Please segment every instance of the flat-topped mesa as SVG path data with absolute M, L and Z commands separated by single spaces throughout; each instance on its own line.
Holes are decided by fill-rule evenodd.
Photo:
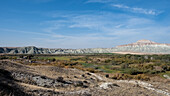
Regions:
M 129 44 L 122 45 L 116 46 L 118 47 L 131 46 L 136 46 L 137 44 L 137 46 L 150 45 L 163 45 L 170 46 L 170 44 L 164 44 L 158 43 L 148 40 L 142 39 L 144 40 L 138 40 L 137 42 Z
M 148 40 L 139 40 L 135 43 L 132 44 L 156 44 L 158 43 Z

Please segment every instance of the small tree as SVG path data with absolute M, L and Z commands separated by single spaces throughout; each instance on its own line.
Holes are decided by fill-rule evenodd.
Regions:
M 51 60 L 54 62 L 57 60 L 54 58 Z

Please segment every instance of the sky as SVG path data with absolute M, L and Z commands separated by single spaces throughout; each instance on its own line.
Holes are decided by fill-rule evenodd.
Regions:
M 170 0 L 0 0 L 0 47 L 14 47 L 33 46 L 47 48 L 104 48 L 109 48 L 124 44 L 132 43 L 142 39 L 146 39 L 161 43 L 170 43 Z

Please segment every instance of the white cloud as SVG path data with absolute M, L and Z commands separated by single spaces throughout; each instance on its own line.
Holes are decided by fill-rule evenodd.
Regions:
M 111 4 L 111 6 L 122 9 L 136 13 L 140 13 L 150 15 L 159 15 L 159 14 L 163 12 L 152 9 L 147 9 L 135 7 L 130 7 L 125 5 L 119 4 Z
M 71 29 L 69 30 L 80 28 L 86 28 L 80 31 L 87 30 L 85 31 L 89 30 L 90 32 L 103 34 L 106 33 L 113 32 L 113 30 L 117 29 L 121 30 L 122 29 L 129 28 L 127 29 L 134 28 L 141 28 L 149 26 L 153 26 L 156 22 L 153 22 L 155 21 L 149 19 L 143 18 L 132 16 L 127 15 L 123 14 L 117 14 L 106 12 L 102 12 L 104 13 L 92 14 L 86 14 L 71 16 L 73 15 L 68 16 L 66 20 L 63 20 L 63 22 L 59 22 L 56 20 L 48 21 L 48 23 L 50 22 L 54 25 L 51 25 L 45 29 L 49 29 L 49 30 L 46 30 L 46 32 L 53 32 L 57 32 L 57 30 L 61 28 L 64 29 Z M 57 25 L 63 25 L 61 26 L 55 26 Z M 124 32 L 123 30 L 122 34 Z
M 130 7 L 124 5 L 118 4 L 113 4 L 111 5 L 118 8 L 122 8 L 129 9 Z
M 12 29 L 8 29 L 0 28 L 0 31 L 8 32 L 17 33 L 32 34 L 37 35 L 49 36 L 49 34 L 47 33 L 37 32 L 25 31 Z
M 160 11 L 153 9 L 148 9 L 135 7 L 131 7 L 126 5 L 120 4 L 110 4 L 115 2 L 113 1 L 115 0 L 89 0 L 85 3 L 105 3 L 109 5 L 109 4 L 113 7 L 114 7 L 126 10 L 132 12 L 136 13 L 140 13 L 150 15 L 158 15 L 163 12 L 161 11 Z
M 155 22 L 154 20 L 135 16 L 131 16 L 123 14 L 118 13 L 102 12 L 101 12 L 93 14 L 93 13 L 76 14 L 72 15 L 71 13 L 68 14 L 64 13 L 68 16 L 63 17 L 63 14 L 60 15 L 64 18 L 61 19 L 57 19 L 61 17 L 59 16 L 49 21 L 45 21 L 40 24 L 43 31 L 44 32 L 31 32 L 16 30 L 10 30 L 8 29 L 4 30 L 0 29 L 2 33 L 2 31 L 29 34 L 30 38 L 33 35 L 34 40 L 30 39 L 29 44 L 35 45 L 40 47 L 61 48 L 88 48 L 103 47 L 107 48 L 122 44 L 128 43 L 131 41 L 135 41 L 141 39 L 148 39 L 156 41 L 164 37 L 167 38 L 166 36 L 170 36 L 169 31 L 167 27 L 162 27 Z M 161 27 L 156 27 L 159 26 Z
M 117 38 L 115 37 L 109 37 L 103 36 L 99 34 L 93 35 L 95 34 L 88 34 L 86 35 L 81 35 L 73 36 L 75 35 L 71 36 L 63 35 L 64 38 L 63 39 L 51 38 L 35 38 L 36 40 L 43 41 L 43 42 L 48 44 L 49 45 L 55 46 L 55 48 L 95 48 L 99 47 L 102 48 L 106 48 L 113 47 L 113 42 L 107 42 L 109 41 L 113 41 Z M 105 44 L 103 47 L 103 43 L 105 42 Z M 57 45 L 54 45 L 55 44 Z
M 49 21 L 47 22 L 51 22 L 54 24 L 52 25 L 60 24 L 65 26 L 60 28 L 64 31 L 64 29 L 68 29 L 72 31 L 72 36 L 64 35 L 61 36 L 56 35 L 56 38 L 58 38 L 60 37 L 60 40 L 54 38 L 46 40 L 46 41 L 51 42 L 62 42 L 67 45 L 63 45 L 61 46 L 67 47 L 71 46 L 70 44 L 74 45 L 74 48 L 87 48 L 88 46 L 95 47 L 101 47 L 104 45 L 100 43 L 102 42 L 107 43 L 105 47 L 111 47 L 115 45 L 119 45 L 119 44 L 126 41 L 127 40 L 132 40 L 132 41 L 140 39 L 145 39 L 151 38 L 151 40 L 154 33 L 154 37 L 159 37 L 155 34 L 159 34 L 155 30 L 153 26 L 157 26 L 156 22 L 150 19 L 131 16 L 123 14 L 104 12 L 100 12 L 102 13 L 94 14 L 78 14 L 73 16 L 71 13 L 69 17 L 68 14 L 64 22 L 58 22 L 57 20 Z M 78 34 L 76 34 L 71 30 L 76 30 L 74 29 L 80 29 Z M 54 30 L 51 31 L 57 34 L 58 34 L 58 27 Z M 162 31 L 165 28 L 161 28 Z M 116 42 L 120 42 L 120 43 L 116 43 Z M 84 33 L 82 32 L 85 31 Z M 146 35 L 147 33 L 147 37 Z

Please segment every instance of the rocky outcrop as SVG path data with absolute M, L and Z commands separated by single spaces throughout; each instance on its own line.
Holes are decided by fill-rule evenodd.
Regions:
M 55 79 L 50 78 L 45 76 L 36 75 L 28 73 L 18 72 L 13 72 L 11 76 L 17 80 L 21 82 L 30 84 L 39 86 L 49 88 L 65 88 L 71 86 L 77 87 L 81 87 L 85 88 L 83 87 L 88 87 L 87 84 L 82 81 L 73 81 L 69 80 L 68 82 L 68 80 L 64 80 L 64 79 L 63 77 L 59 77 Z
M 14 83 L 15 79 L 10 75 L 12 74 L 8 71 L 0 68 L 0 96 L 33 96 L 33 95 L 28 94 L 23 91 L 23 87 L 22 89 L 15 81 Z

